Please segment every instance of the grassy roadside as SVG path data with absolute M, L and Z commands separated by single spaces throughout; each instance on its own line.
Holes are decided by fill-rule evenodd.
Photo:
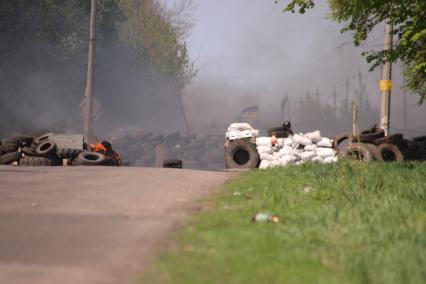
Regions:
M 229 182 L 223 191 L 210 199 L 213 209 L 196 215 L 189 225 L 175 236 L 177 246 L 171 251 L 161 256 L 152 272 L 147 275 L 142 283 L 351 283 L 426 283 L 426 163 L 378 163 L 340 162 L 332 165 L 307 164 L 295 167 L 277 168 L 264 171 L 256 170 L 246 173 L 239 179 Z M 278 224 L 250 222 L 250 218 L 257 212 L 265 210 L 279 215 L 282 219 Z

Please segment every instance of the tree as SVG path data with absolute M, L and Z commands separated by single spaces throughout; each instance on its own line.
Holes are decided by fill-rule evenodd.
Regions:
M 388 61 L 393 62 L 400 60 L 403 64 L 404 72 L 405 88 L 409 91 L 419 94 L 420 97 L 419 104 L 426 100 L 426 0 L 367 0 L 363 1 L 345 0 L 328 0 L 330 11 L 329 18 L 337 22 L 346 24 L 340 32 L 353 32 L 354 45 L 358 46 L 362 41 L 366 40 L 371 31 L 376 27 L 389 19 L 393 22 L 394 26 L 393 34 L 396 39 L 393 50 L 389 51 L 379 50 L 364 52 L 367 62 L 372 64 L 370 70 L 374 70 L 377 67 Z M 313 8 L 315 4 L 314 0 L 293 0 L 285 6 L 284 11 L 293 13 L 298 12 L 302 14 L 307 10 Z

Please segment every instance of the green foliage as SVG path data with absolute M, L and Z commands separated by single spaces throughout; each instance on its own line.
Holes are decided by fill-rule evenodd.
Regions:
M 156 1 L 151 0 L 147 1 L 133 0 L 120 0 L 119 2 L 121 7 L 128 19 L 122 26 L 121 33 L 121 37 L 124 42 L 130 46 L 134 53 L 136 62 L 143 68 L 154 71 L 158 74 L 174 78 L 182 87 L 190 81 L 195 75 L 192 64 L 190 63 L 186 45 L 182 37 L 184 33 L 180 28 L 172 25 L 172 19 L 168 18 L 164 8 Z
M 46 57 L 57 63 L 66 63 L 77 72 L 82 72 L 86 63 L 85 56 L 87 52 L 88 19 L 90 11 L 90 1 L 84 0 L 76 0 L 62 1 L 56 0 L 28 1 L 21 0 L 17 1 L 0 1 L 0 63 L 7 64 L 22 62 L 44 66 Z M 193 75 L 186 47 L 179 30 L 171 24 L 165 13 L 165 9 L 154 0 L 134 0 L 130 1 L 118 0 L 98 0 L 97 5 L 97 50 L 121 44 L 129 44 L 134 52 L 135 61 L 142 69 L 155 71 L 157 75 L 163 75 L 184 85 L 189 82 Z
M 362 41 L 366 40 L 369 34 L 374 28 L 390 19 L 394 25 L 394 47 L 392 51 L 386 52 L 382 50 L 365 52 L 367 62 L 371 63 L 371 70 L 387 61 L 395 62 L 400 59 L 404 66 L 404 72 L 405 86 L 408 90 L 420 94 L 420 104 L 426 99 L 426 1 L 422 0 L 413 0 L 409 1 L 405 0 L 373 0 L 363 1 L 359 0 L 355 1 L 351 0 L 328 0 L 330 8 L 330 18 L 335 21 L 346 24 L 341 31 L 343 32 L 352 31 L 355 45 L 359 45 Z M 314 7 L 314 1 L 310 0 L 294 0 L 285 6 L 284 10 L 294 12 L 298 9 L 299 13 L 304 13 L 306 9 Z
M 309 164 L 264 170 L 253 170 L 228 183 L 223 191 L 210 201 L 209 211 L 198 214 L 176 238 L 172 251 L 165 254 L 160 258 L 155 269 L 141 283 L 335 283 L 424 283 L 426 279 L 424 268 L 426 264 L 426 187 L 426 163 L 379 163 L 339 162 L 331 165 Z M 281 221 L 276 224 L 251 222 L 251 217 L 259 211 L 266 211 L 280 216 Z

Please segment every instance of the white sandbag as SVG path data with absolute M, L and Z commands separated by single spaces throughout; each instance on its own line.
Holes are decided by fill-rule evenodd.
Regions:
M 293 142 L 291 146 L 293 149 L 298 149 L 300 145 L 298 143 L 294 142 Z
M 280 162 L 280 160 L 275 160 L 271 162 L 270 166 L 272 167 L 276 167 L 281 165 Z
M 288 138 L 283 139 L 283 146 L 291 146 L 293 143 L 292 137 L 288 137 Z
M 317 147 L 317 145 L 313 144 L 311 145 L 306 145 L 304 148 L 305 151 L 316 151 Z
M 296 161 L 296 157 L 294 155 L 290 154 L 289 155 L 285 155 L 281 157 L 280 162 L 281 165 L 284 166 L 291 164 L 292 164 Z
M 334 156 L 335 157 L 328 157 L 324 159 L 324 163 L 333 163 L 338 161 L 338 158 Z
M 320 157 L 324 159 L 328 157 L 334 157 L 336 155 L 336 151 L 334 149 L 330 148 L 317 148 L 316 154 Z
M 249 124 L 247 123 L 233 123 L 228 127 L 228 131 L 232 131 L 234 130 L 239 131 L 250 130 L 250 131 L 255 129 Z
M 306 151 L 304 152 L 299 155 L 302 161 L 307 162 L 305 161 L 309 161 L 316 156 L 316 153 L 313 151 Z
M 331 139 L 324 137 L 318 142 L 317 141 L 317 146 L 321 147 L 325 147 L 330 148 L 332 147 L 332 143 Z
M 273 152 L 273 154 L 272 154 L 274 158 L 274 159 L 278 160 L 284 155 L 282 154 L 278 151 L 279 152 Z
M 280 153 L 283 155 L 285 155 L 292 154 L 294 150 L 292 147 L 288 146 L 284 146 L 284 147 L 280 149 Z
M 311 141 L 309 138 L 296 134 L 293 137 L 293 142 L 298 143 L 296 144 L 306 145 L 304 146 L 309 145 L 313 144 L 312 143 L 312 139 Z
M 260 153 L 260 158 L 263 162 L 263 160 L 267 160 L 267 161 L 271 162 L 276 159 L 274 157 L 272 154 L 262 153 L 261 155 Z
M 258 153 L 261 154 L 265 153 L 270 154 L 272 154 L 274 150 L 273 149 L 272 147 L 264 146 L 258 146 L 257 149 Z
M 270 162 L 266 160 L 262 160 L 259 166 L 259 169 L 266 169 L 270 167 Z
M 271 138 L 272 137 L 260 137 L 256 138 L 256 145 L 259 146 L 267 146 L 272 147 Z
M 319 157 L 320 156 L 316 156 L 312 158 L 311 161 L 314 162 L 318 162 L 323 163 L 324 162 L 323 158 Z
M 321 134 L 319 130 L 318 130 L 311 132 L 307 133 L 304 135 L 305 137 L 310 139 L 312 142 L 316 143 L 320 141 L 321 141 Z

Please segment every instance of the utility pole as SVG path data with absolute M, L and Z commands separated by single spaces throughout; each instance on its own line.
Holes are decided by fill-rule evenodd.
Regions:
M 346 86 L 346 102 L 345 100 L 346 106 L 345 106 L 348 110 L 349 108 L 349 89 L 350 85 L 348 77 L 346 77 L 345 88 Z
M 392 67 L 390 59 L 388 55 L 392 51 L 393 31 L 393 25 L 392 21 L 389 17 L 387 20 L 386 27 L 384 42 L 384 48 L 385 56 L 387 56 L 386 60 L 383 66 L 383 73 L 382 80 L 380 81 L 381 101 L 380 126 L 380 128 L 384 130 L 386 136 L 389 135 L 390 119 L 390 104 L 391 98 L 392 80 L 391 82 L 392 74 Z
M 408 130 L 407 129 L 407 96 L 406 92 L 403 92 L 403 123 L 404 131 Z
M 87 69 L 87 73 L 86 98 L 86 110 L 84 118 L 84 136 L 87 142 L 91 143 L 92 137 L 92 127 L 93 117 L 94 79 L 94 74 L 95 52 L 95 44 L 96 22 L 96 0 L 91 0 L 90 28 L 89 35 L 88 65 Z
M 337 94 L 335 86 L 333 89 L 333 110 L 336 115 L 337 112 Z

